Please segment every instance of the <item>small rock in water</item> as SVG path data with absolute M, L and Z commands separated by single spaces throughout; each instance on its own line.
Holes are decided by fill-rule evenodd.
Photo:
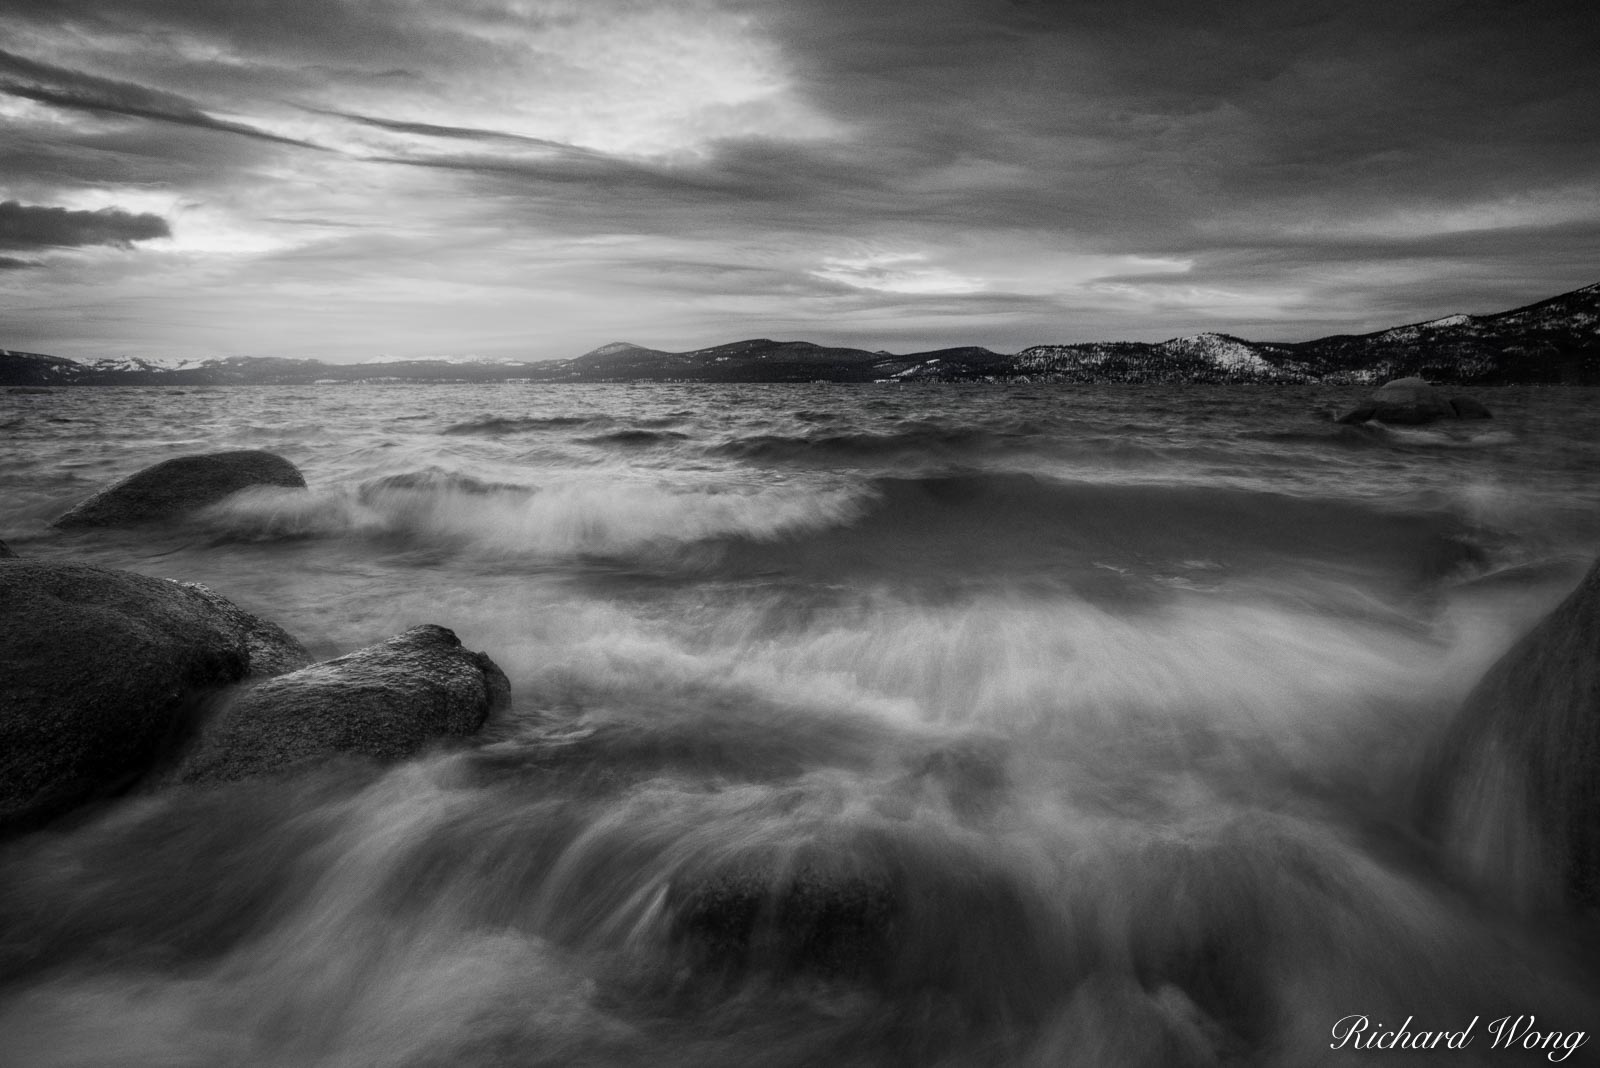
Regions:
M 13 559 L 17 558 L 17 554 L 13 551 L 2 541 L 0 541 L 0 559 Z
M 1337 421 L 1346 425 L 1374 420 L 1386 423 L 1413 425 L 1432 422 L 1438 419 L 1490 418 L 1488 408 L 1469 397 L 1447 398 L 1436 388 L 1419 376 L 1392 380 L 1378 389 L 1366 403 L 1340 417 Z
M 304 476 L 291 462 L 273 453 L 257 450 L 243 450 L 173 458 L 142 470 L 87 499 L 57 519 L 53 525 L 63 529 L 128 525 L 176 518 L 219 501 L 243 489 L 258 486 L 305 488 Z
M 1490 668 L 1469 696 L 1434 755 L 1422 779 L 1422 821 L 1455 866 L 1473 880 L 1527 912 L 1564 904 L 1585 908 L 1600 907 L 1600 561 L 1596 562 L 1576 590 Z
M 453 631 L 434 625 L 421 625 L 373 646 L 270 679 L 233 695 L 201 729 L 197 744 L 176 769 L 175 778 L 186 783 L 214 783 L 274 772 L 310 760 L 343 754 L 393 761 L 413 756 L 438 739 L 472 735 L 493 712 L 509 703 L 509 681 L 487 655 L 464 649 Z
M 257 673 L 304 664 L 310 659 L 298 642 L 274 625 L 249 615 L 212 592 L 138 574 L 81 565 L 16 560 L 0 566 L 0 661 L 7 668 L 0 678 L 0 832 L 29 830 L 89 799 L 118 791 L 140 776 L 184 730 L 198 696 Z

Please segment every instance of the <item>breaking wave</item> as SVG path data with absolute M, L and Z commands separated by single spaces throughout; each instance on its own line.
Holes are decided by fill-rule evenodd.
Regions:
M 860 493 L 845 490 L 815 492 L 797 488 L 675 488 L 645 481 L 570 480 L 536 487 L 486 482 L 460 474 L 410 473 L 363 482 L 357 489 L 305 490 L 256 489 L 241 493 L 208 510 L 202 521 L 214 535 L 248 541 L 340 536 L 387 537 L 502 555 L 558 556 L 611 555 L 663 550 L 717 538 L 767 540 L 802 530 L 834 524 L 856 513 Z

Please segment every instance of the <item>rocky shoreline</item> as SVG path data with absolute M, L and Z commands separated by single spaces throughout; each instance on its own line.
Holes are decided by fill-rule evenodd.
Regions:
M 283 773 L 339 755 L 386 763 L 409 758 L 437 744 L 469 737 L 509 704 L 509 681 L 488 655 L 464 649 L 452 630 L 429 623 L 331 660 L 315 664 L 301 643 L 276 624 L 252 615 L 205 586 L 82 564 L 23 560 L 0 544 L 0 659 L 7 667 L 0 700 L 0 838 L 28 832 L 101 801 L 135 791 Z M 253 485 L 305 486 L 294 465 L 270 453 L 245 451 L 178 458 L 146 469 L 92 497 L 56 521 L 59 528 L 132 525 L 177 519 Z

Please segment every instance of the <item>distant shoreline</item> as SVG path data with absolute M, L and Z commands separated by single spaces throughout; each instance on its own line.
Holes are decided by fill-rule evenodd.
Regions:
M 349 383 L 764 383 L 1027 382 L 1071 384 L 1307 384 L 1370 386 L 1397 378 L 1421 377 L 1445 386 L 1600 385 L 1600 287 L 1598 283 L 1524 307 L 1482 316 L 1454 315 L 1362 335 L 1339 335 L 1298 343 L 1254 342 L 1220 333 L 1203 333 L 1157 343 L 1111 342 L 1033 346 L 1009 355 L 974 346 L 902 354 L 761 338 L 685 352 L 666 352 L 617 341 L 570 360 L 543 361 L 424 359 L 335 364 L 313 359 L 246 357 L 174 361 L 122 358 L 83 362 L 44 354 L 0 349 L 0 386 L 157 385 L 325 385 Z

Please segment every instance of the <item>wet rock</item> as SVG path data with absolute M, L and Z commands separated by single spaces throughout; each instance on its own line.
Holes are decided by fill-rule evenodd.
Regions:
M 302 645 L 278 625 L 246 612 L 205 585 L 198 583 L 181 583 L 182 587 L 191 591 L 209 603 L 221 617 L 227 627 L 242 640 L 248 661 L 248 674 L 253 677 L 276 676 L 308 666 L 312 659 Z
M 82 565 L 13 560 L 0 566 L 0 704 L 0 833 L 31 829 L 89 799 L 125 789 L 185 733 L 196 701 L 205 693 L 260 672 L 308 662 L 304 649 L 281 629 L 249 615 L 213 593 L 137 574 Z
M 1526 912 L 1567 904 L 1581 908 L 1600 907 L 1600 564 L 1598 560 L 1575 590 L 1489 669 L 1469 696 L 1426 767 L 1420 785 L 1424 828 L 1440 843 L 1450 862 L 1470 879 Z
M 1338 422 L 1348 424 L 1377 420 L 1385 423 L 1413 425 L 1428 423 L 1439 419 L 1482 418 L 1489 416 L 1487 408 L 1468 397 L 1447 398 L 1436 388 L 1419 376 L 1392 380 L 1378 389 L 1367 402 L 1339 418 Z M 1462 415 L 1462 411 L 1472 411 L 1472 415 Z
M 173 458 L 142 470 L 87 499 L 57 519 L 53 526 L 68 529 L 129 525 L 178 518 L 248 488 L 258 486 L 303 488 L 307 485 L 300 471 L 289 460 L 265 451 L 243 450 Z
M 439 739 L 469 736 L 494 712 L 509 702 L 509 682 L 488 656 L 464 649 L 453 632 L 435 625 L 421 625 L 375 645 L 268 680 L 229 696 L 201 729 L 198 741 L 171 777 L 183 782 L 213 783 L 269 773 L 337 754 L 351 754 L 389 762 L 411 757 Z
M 887 826 L 766 856 L 747 855 L 706 870 L 682 873 L 670 887 L 664 901 L 675 958 L 689 962 L 691 975 L 739 980 L 756 975 L 777 980 L 816 979 L 860 985 L 892 995 L 935 999 L 974 1023 L 1039 1023 L 1081 977 L 1082 960 L 1062 950 L 1063 938 L 1050 907 L 1016 873 L 942 835 L 908 827 Z

